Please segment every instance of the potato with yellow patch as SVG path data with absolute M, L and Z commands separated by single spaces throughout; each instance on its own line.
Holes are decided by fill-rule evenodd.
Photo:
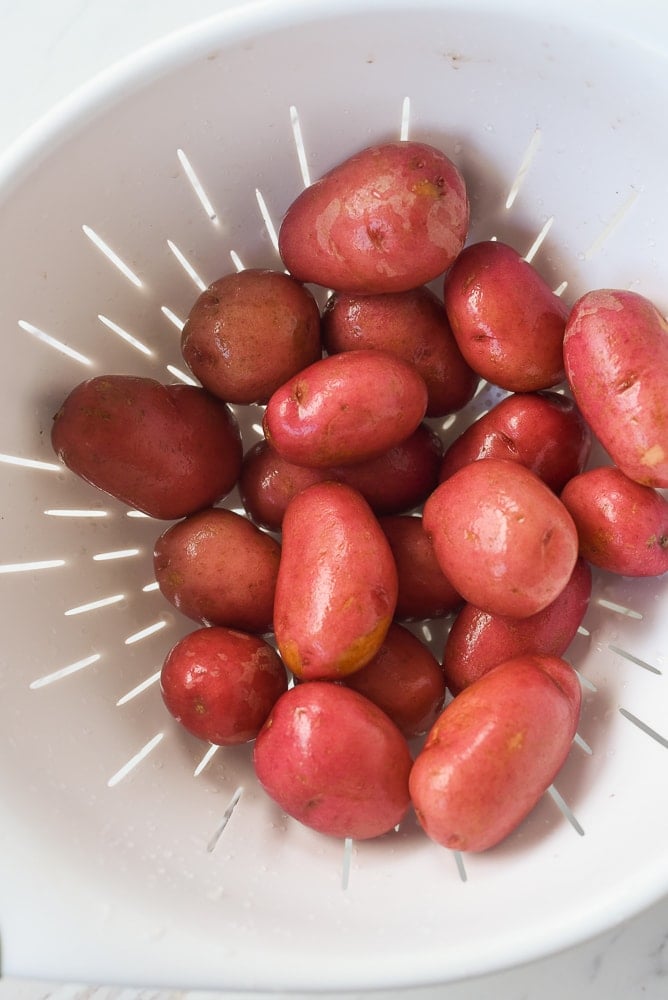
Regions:
M 342 483 L 327 481 L 307 487 L 290 502 L 283 519 L 282 548 L 274 600 L 274 628 L 277 645 L 284 661 L 297 677 L 307 680 L 341 678 L 364 666 L 378 651 L 387 633 L 396 607 L 398 588 L 397 571 L 389 544 L 371 509 L 359 492 Z

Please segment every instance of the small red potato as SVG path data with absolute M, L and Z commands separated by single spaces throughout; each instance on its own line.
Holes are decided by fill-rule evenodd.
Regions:
M 465 600 L 488 612 L 512 617 L 525 618 L 540 611 L 553 601 L 566 585 L 573 571 L 578 554 L 578 537 L 572 518 L 561 501 L 538 476 L 522 465 L 507 460 L 483 459 L 465 466 L 438 486 L 424 506 L 423 522 L 444 573 Z
M 288 675 L 276 651 L 262 638 L 223 627 L 205 627 L 187 635 L 173 646 L 163 664 L 160 681 L 163 700 L 170 714 L 192 735 L 217 745 L 233 745 L 245 743 L 255 738 L 278 698 L 287 690 Z
M 266 439 L 261 439 L 245 453 L 239 480 L 239 490 L 244 509 L 256 524 L 276 532 L 280 531 L 288 504 L 303 488 L 328 479 L 328 471 L 294 464 L 283 459 Z
M 470 604 L 465 604 L 457 616 L 446 639 L 443 658 L 443 669 L 448 689 L 454 696 L 501 662 L 528 653 L 562 656 L 570 645 L 587 610 L 591 596 L 592 576 L 590 567 L 584 559 L 579 558 L 570 579 L 563 590 L 551 604 L 536 614 L 523 619 L 514 619 L 490 614 Z
M 148 378 L 114 374 L 92 378 L 81 383 L 72 390 L 54 417 L 51 435 L 53 449 L 69 469 L 91 484 L 130 506 L 158 519 L 175 520 L 216 503 L 232 490 L 239 476 L 243 454 L 240 431 L 235 417 L 228 406 L 202 388 L 183 384 L 165 385 Z
M 443 617 L 461 606 L 463 600 L 443 572 L 437 559 L 432 543 L 424 529 L 421 516 L 401 515 L 392 515 L 379 518 L 379 522 L 389 542 L 398 571 L 398 596 L 394 619 L 409 621 L 416 621 Z
M 342 683 L 363 695 L 380 707 L 392 720 L 408 740 L 427 732 L 442 710 L 446 693 L 444 676 L 440 665 L 430 650 L 417 636 L 401 625 L 393 622 L 378 652 L 367 665 L 346 678 Z
M 338 679 L 364 666 L 379 650 L 394 615 L 398 590 L 397 571 L 389 544 L 371 509 L 359 492 L 344 484 L 329 481 L 308 486 L 290 502 L 283 521 L 282 550 L 275 593 L 274 627 L 277 644 L 284 661 L 297 677 L 307 680 Z
M 280 558 L 280 544 L 240 514 L 221 508 L 211 508 L 196 513 L 171 526 L 157 538 L 154 549 L 154 572 L 162 595 L 183 614 L 203 624 L 222 625 L 254 633 L 269 632 L 272 626 L 274 594 Z
M 564 346 L 566 374 L 574 396 L 583 415 L 617 467 L 630 478 L 643 485 L 655 488 L 668 488 L 668 323 L 653 303 L 635 292 L 610 289 L 589 291 L 574 304 L 566 327 Z
M 296 685 L 276 702 L 254 745 L 253 758 L 258 780 L 270 797 L 288 814 L 306 826 L 329 836 L 362 840 L 378 837 L 394 828 L 405 816 L 409 807 L 408 781 L 412 760 L 406 739 L 383 711 L 362 695 L 341 685 L 315 681 Z
M 446 450 L 439 473 L 439 480 L 443 481 L 464 465 L 483 458 L 507 459 L 521 463 L 538 475 L 555 493 L 559 493 L 569 479 L 583 470 L 590 455 L 592 440 L 591 431 L 573 401 L 567 397 L 553 391 L 545 390 L 533 393 L 515 393 L 508 396 L 468 427 Z
M 468 230 L 469 206 L 464 180 L 456 166 L 443 152 L 425 143 L 398 141 L 366 148 L 333 168 L 298 196 L 286 213 L 279 231 L 279 250 L 284 263 L 294 278 L 352 294 L 370 294 L 404 291 L 428 283 L 446 270 L 461 250 Z
M 447 848 L 467 852 L 481 852 L 493 847 L 515 830 L 551 784 L 568 755 L 580 716 L 581 690 L 575 671 L 562 659 L 548 656 L 526 655 L 501 663 L 468 687 L 448 704 L 430 731 L 412 769 L 408 786 L 418 819 L 428 836 Z
M 553 387 L 565 379 L 562 349 L 568 307 L 553 292 L 536 270 L 511 247 L 499 241 L 484 241 L 465 248 L 446 275 L 444 283 L 444 305 L 453 332 L 463 356 L 472 369 L 491 383 L 514 392 L 528 392 Z
M 322 356 L 319 308 L 312 294 L 301 284 L 282 272 L 255 269 L 223 275 L 199 295 L 189 313 L 181 337 L 182 354 L 191 371 L 210 392 L 228 402 L 239 404 L 265 403 L 273 392 L 294 374 Z
M 379 456 L 410 436 L 422 421 L 427 407 L 427 391 L 424 381 L 415 368 L 389 352 L 372 350 L 362 350 L 326 357 L 303 370 L 278 389 L 270 398 L 265 411 L 263 425 L 266 438 L 283 458 L 296 464 L 319 468 L 358 463 Z
M 661 575 L 668 571 L 668 500 L 660 493 L 631 479 L 615 466 L 603 466 L 591 469 L 573 478 L 562 491 L 561 499 L 574 520 L 578 534 L 581 555 L 595 566 L 613 573 L 634 577 L 648 577 Z
M 422 286 L 402 293 L 352 296 L 336 293 L 329 298 L 322 317 L 322 336 L 325 349 L 330 354 L 351 350 L 368 349 L 388 350 L 414 365 L 424 379 L 428 392 L 427 417 L 439 417 L 458 411 L 472 399 L 480 379 L 464 360 L 449 325 L 443 304 L 429 288 Z

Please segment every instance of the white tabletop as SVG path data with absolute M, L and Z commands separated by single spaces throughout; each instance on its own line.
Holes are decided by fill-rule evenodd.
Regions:
M 196 19 L 216 13 L 236 0 L 107 0 L 0 0 L 0 92 L 3 96 L 0 117 L 0 152 L 60 99 L 97 72 L 146 43 Z M 623 926 L 559 955 L 492 976 L 442 987 L 391 994 L 395 999 L 413 997 L 417 1000 L 475 1000 L 488 997 L 498 1000 L 560 1000 L 567 995 L 577 1000 L 664 1000 L 668 995 L 668 899 Z M 195 992 L 185 994 L 144 989 L 118 988 L 111 984 L 49 984 L 0 978 L 0 1000 L 36 1000 L 50 996 L 59 1000 L 164 1000 L 178 996 L 183 1000 L 219 1000 L 224 994 Z M 376 1000 L 388 994 L 371 994 Z

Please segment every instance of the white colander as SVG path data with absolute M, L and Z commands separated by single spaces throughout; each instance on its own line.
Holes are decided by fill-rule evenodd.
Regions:
M 519 249 L 569 302 L 592 286 L 632 287 L 667 310 L 668 15 L 662 4 L 510 1 L 286 0 L 233 11 L 172 37 L 96 81 L 28 135 L 0 166 L 2 369 L 0 598 L 2 602 L 0 904 L 3 973 L 99 982 L 241 989 L 345 989 L 429 984 L 505 967 L 566 947 L 631 915 L 668 892 L 668 692 L 665 673 L 668 614 L 665 580 L 634 581 L 597 574 L 591 607 L 568 656 L 580 673 L 585 697 L 579 736 L 555 785 L 517 832 L 488 854 L 460 857 L 428 841 L 411 820 L 378 842 L 344 843 L 308 831 L 283 815 L 254 782 L 248 747 L 216 750 L 188 737 L 165 712 L 157 680 L 163 656 L 193 626 L 163 601 L 152 580 L 152 547 L 165 524 L 140 517 L 83 483 L 57 463 L 48 443 L 52 415 L 74 384 L 91 375 L 120 372 L 186 379 L 177 331 L 201 287 L 236 266 L 280 266 L 273 242 L 283 212 L 305 183 L 366 144 L 401 136 L 430 141 L 450 154 L 466 175 L 472 202 L 471 241 L 496 236 Z M 499 396 L 488 388 L 443 434 L 447 441 Z M 248 444 L 255 440 L 258 413 L 241 415 Z

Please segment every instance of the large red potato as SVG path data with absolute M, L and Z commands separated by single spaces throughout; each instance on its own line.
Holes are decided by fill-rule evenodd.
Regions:
M 668 322 L 653 303 L 637 293 L 622 290 L 602 289 L 585 293 L 573 306 L 567 324 L 564 341 L 564 355 L 567 378 L 579 407 L 594 433 L 617 466 L 630 478 L 644 485 L 656 488 L 668 488 Z
M 379 522 L 389 542 L 397 568 L 398 578 L 398 594 L 395 619 L 408 621 L 441 618 L 462 605 L 462 599 L 443 572 L 436 556 L 432 543 L 423 527 L 422 517 L 414 515 L 391 515 L 379 518 Z
M 51 439 L 55 452 L 68 468 L 93 485 L 132 507 L 158 519 L 174 520 L 214 504 L 228 494 L 237 482 L 242 462 L 241 436 L 236 419 L 228 406 L 202 388 L 182 384 L 164 385 L 150 378 L 114 374 L 90 378 L 72 389 L 54 418 Z
M 307 680 L 338 679 L 364 666 L 378 651 L 387 633 L 395 611 L 398 590 L 397 571 L 388 541 L 371 509 L 359 492 L 344 484 L 327 481 L 306 488 L 290 502 L 283 521 L 282 550 L 274 601 L 274 631 L 279 650 L 285 662 L 297 677 Z
M 578 554 L 578 537 L 572 518 L 561 501 L 538 476 L 522 465 L 507 460 L 481 459 L 464 467 L 438 486 L 423 508 L 423 522 L 444 573 L 465 600 L 491 613 L 521 618 L 537 613 L 554 600 L 566 585 L 573 571 Z
M 638 483 L 613 466 L 601 466 L 587 471 L 573 478 L 566 486 L 561 495 L 562 501 L 573 518 L 577 529 L 581 554 L 594 565 L 610 572 L 633 577 L 648 577 L 661 575 L 668 571 L 668 500 L 656 490 Z
M 538 272 L 511 247 L 501 242 L 491 240 L 470 245 L 464 249 L 444 279 L 444 304 L 452 330 L 464 358 L 472 368 L 491 383 L 514 392 L 527 392 L 553 387 L 564 379 L 562 347 L 568 307 L 550 288 Z
M 366 148 L 333 168 L 298 196 L 286 213 L 279 230 L 279 250 L 285 266 L 296 279 L 353 294 L 367 294 L 404 291 L 425 284 L 443 273 L 461 250 L 468 230 L 469 206 L 464 179 L 455 165 L 443 152 L 427 144 L 410 141 L 398 141 Z
M 514 830 L 530 812 L 553 781 L 567 757 L 578 724 L 581 704 L 581 688 L 574 669 L 558 657 L 528 655 L 508 660 L 489 671 L 450 702 L 431 729 L 411 771 L 409 789 L 418 820 L 430 838 L 449 849 L 478 852 L 494 847 Z
M 394 828 L 405 816 L 409 807 L 408 781 L 412 760 L 406 739 L 383 711 L 362 695 L 341 685 L 314 681 L 296 685 L 277 701 L 256 740 L 253 751 L 255 772 L 266 793 L 288 814 L 310 828 L 334 837 L 362 840 L 380 836 Z

